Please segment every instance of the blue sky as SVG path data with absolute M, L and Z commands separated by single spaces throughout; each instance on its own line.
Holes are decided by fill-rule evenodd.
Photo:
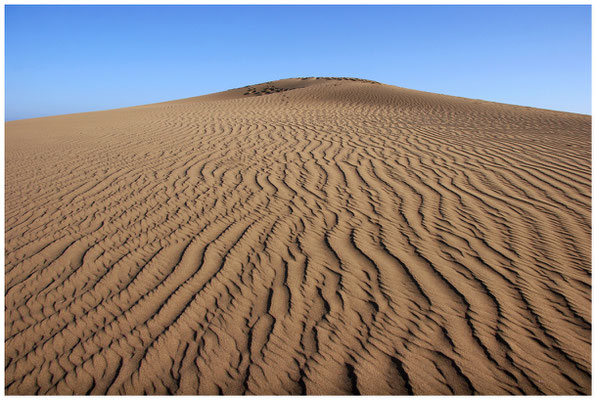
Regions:
M 591 114 L 591 6 L 202 6 L 5 6 L 5 92 L 7 120 L 116 108 L 184 98 L 282 78 L 309 76 L 346 76 L 364 78 L 413 89 L 528 106 Z

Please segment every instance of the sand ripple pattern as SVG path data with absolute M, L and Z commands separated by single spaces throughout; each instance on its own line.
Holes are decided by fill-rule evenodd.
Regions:
M 6 135 L 5 393 L 11 394 L 589 394 L 591 390 L 591 126 L 589 117 L 437 95 L 359 81 L 320 80 L 309 86 L 251 96 L 242 88 L 237 96 L 201 98 L 110 111 L 9 122 Z M 280 89 L 300 81 L 290 79 L 278 84 Z

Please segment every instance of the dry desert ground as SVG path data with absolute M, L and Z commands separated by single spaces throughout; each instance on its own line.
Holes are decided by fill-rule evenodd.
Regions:
M 5 143 L 5 394 L 591 394 L 591 117 L 427 93 L 357 79 L 303 78 L 270 82 L 206 96 L 122 109 L 6 122 Z

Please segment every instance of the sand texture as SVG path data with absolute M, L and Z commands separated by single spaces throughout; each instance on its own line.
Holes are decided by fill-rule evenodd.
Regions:
M 5 392 L 11 394 L 590 394 L 591 386 L 591 117 L 426 93 L 360 80 L 299 78 L 266 83 L 190 99 L 115 110 L 6 122 Z

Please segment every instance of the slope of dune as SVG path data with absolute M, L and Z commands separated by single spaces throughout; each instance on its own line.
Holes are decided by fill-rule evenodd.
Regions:
M 591 386 L 591 117 L 414 91 L 363 80 L 306 78 L 277 81 L 189 99 L 107 111 L 6 122 L 5 239 L 5 392 L 11 394 L 590 394 Z

